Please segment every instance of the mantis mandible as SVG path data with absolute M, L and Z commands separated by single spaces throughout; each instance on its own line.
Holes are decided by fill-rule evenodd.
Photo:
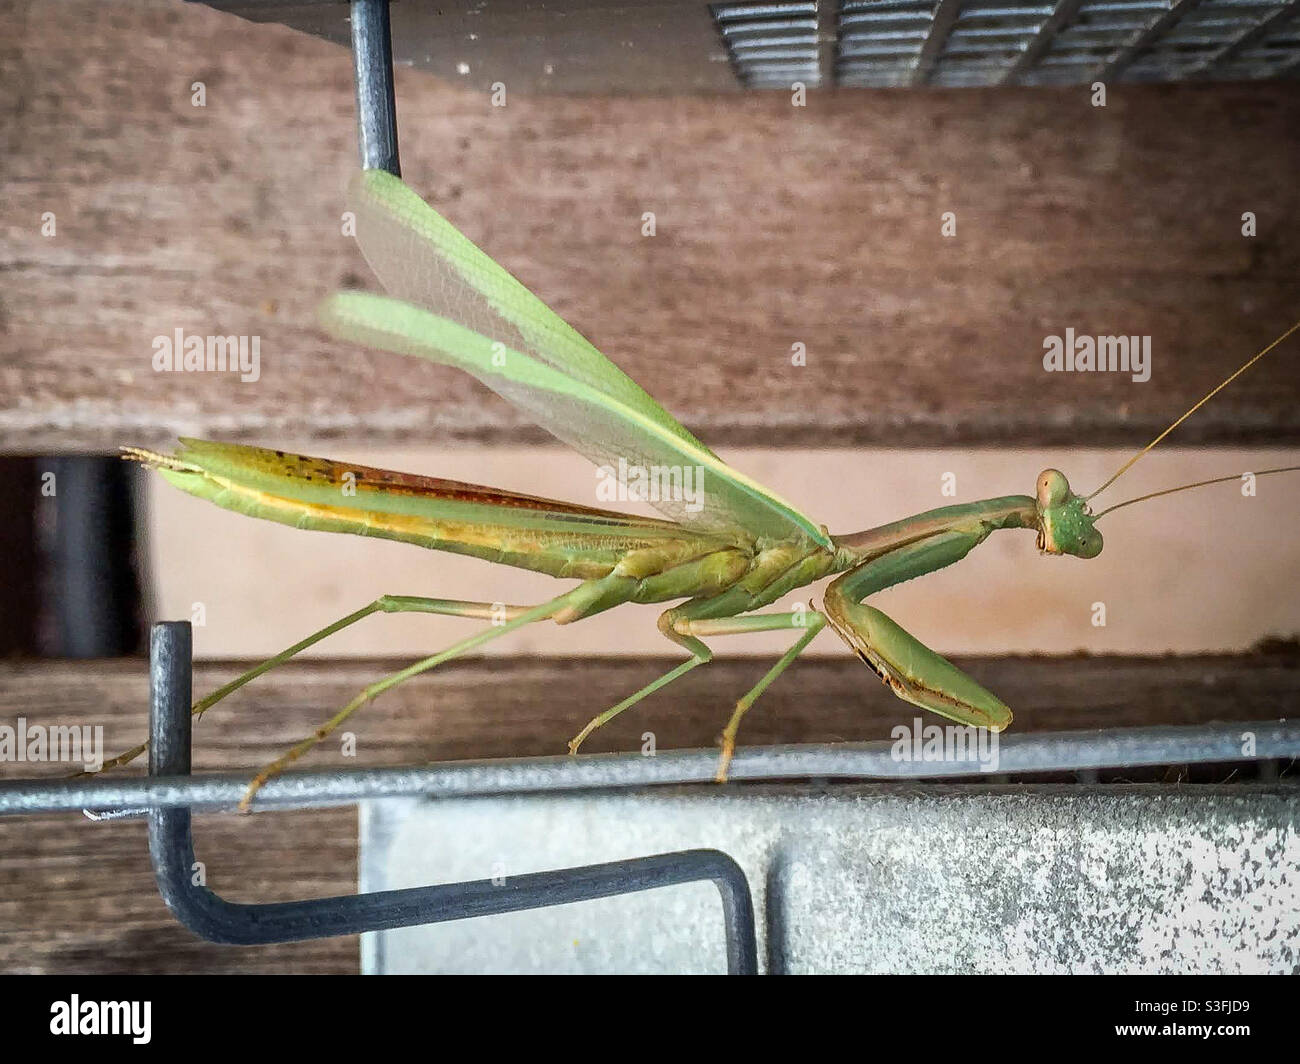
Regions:
M 864 600 L 879 591 L 956 563 L 998 529 L 1030 529 L 1043 553 L 1091 559 L 1103 550 L 1098 518 L 1061 472 L 1044 469 L 1031 495 L 1011 495 L 937 509 L 866 531 L 838 536 L 722 461 L 621 370 L 397 178 L 383 171 L 360 171 L 349 195 L 360 249 L 391 296 L 352 291 L 333 294 L 320 306 L 319 323 L 333 337 L 464 369 L 571 447 L 603 466 L 643 470 L 695 471 L 700 495 L 694 506 L 669 490 L 653 503 L 665 517 L 648 518 L 447 480 L 399 473 L 246 446 L 185 439 L 171 456 L 127 447 L 124 456 L 144 463 L 178 488 L 239 513 L 304 528 L 382 537 L 579 581 L 545 603 L 518 606 L 387 594 L 281 652 L 195 703 L 196 716 L 258 676 L 329 636 L 375 613 L 433 613 L 489 621 L 478 633 L 368 685 L 317 730 L 256 775 L 239 806 L 246 813 L 258 788 L 337 729 L 350 715 L 384 691 L 526 625 L 546 620 L 568 625 L 627 603 L 679 602 L 659 616 L 659 631 L 689 655 L 681 664 L 591 719 L 568 745 L 572 754 L 595 729 L 713 657 L 707 638 L 772 630 L 798 632 L 790 648 L 737 703 L 722 733 L 717 779 L 724 782 L 742 718 L 755 701 L 828 624 L 900 699 L 962 724 L 1001 732 L 1013 713 L 1003 702 Z M 760 612 L 792 591 L 834 574 L 820 607 L 792 612 Z M 1210 398 L 1296 330 L 1299 322 L 1197 403 L 1097 490 L 1103 490 Z M 126 763 L 144 751 L 143 744 L 104 764 L 105 769 Z

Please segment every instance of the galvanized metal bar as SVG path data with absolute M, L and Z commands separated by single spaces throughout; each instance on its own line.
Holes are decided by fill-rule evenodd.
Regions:
M 730 769 L 735 782 L 799 779 L 920 780 L 988 777 L 993 770 L 999 775 L 1034 774 L 1157 765 L 1240 762 L 1300 758 L 1300 721 L 1284 720 L 1039 733 L 1000 737 L 996 769 L 973 760 L 940 762 L 897 760 L 892 742 L 791 745 L 738 749 Z M 268 782 L 258 794 L 258 808 L 293 808 L 351 804 L 363 799 L 416 794 L 439 798 L 494 794 L 548 793 L 597 788 L 630 788 L 712 782 L 718 753 L 711 749 L 665 752 L 652 757 L 635 754 L 543 757 L 451 762 L 424 766 L 286 773 Z M 217 773 L 194 777 L 118 778 L 107 776 L 21 781 L 0 788 L 0 816 L 127 807 L 191 807 L 204 810 L 233 810 L 252 777 L 241 773 Z
M 932 21 L 929 33 L 921 49 L 911 80 L 912 86 L 921 86 L 929 82 L 938 59 L 942 52 L 949 34 L 958 17 L 964 0 L 940 0 Z
M 738 4 L 714 5 L 715 18 L 720 22 L 741 19 L 764 18 L 794 13 L 811 15 L 816 13 L 818 5 L 814 2 L 806 3 L 787 3 L 742 5 Z
M 231 903 L 195 880 L 196 861 L 190 807 L 164 808 L 149 811 L 149 849 L 159 891 L 172 914 L 195 934 L 214 942 L 239 945 L 285 942 L 375 931 L 535 909 L 708 880 L 716 884 L 722 900 L 729 972 L 751 975 L 757 971 L 757 950 L 752 897 L 743 870 L 730 856 L 717 850 L 698 849 L 517 876 L 270 904 Z M 155 625 L 151 634 L 151 689 L 150 774 L 185 778 L 191 768 L 191 626 L 183 621 Z
M 828 787 L 699 788 L 602 794 L 597 817 L 589 795 L 483 798 L 451 803 L 412 800 L 376 804 L 362 829 L 361 880 L 367 890 L 425 882 L 433 869 L 456 879 L 487 874 L 503 857 L 523 866 L 608 860 L 626 853 L 711 844 L 724 831 L 728 850 L 747 873 L 761 921 L 760 954 L 767 972 L 838 973 L 1295 972 L 1300 924 L 1300 788 L 1273 783 L 1219 786 L 891 787 L 843 785 Z M 438 925 L 366 941 L 364 972 L 553 972 L 618 973 L 635 954 L 639 971 L 721 971 L 722 951 L 700 949 L 713 935 L 712 898 L 699 888 L 603 903 L 575 913 L 553 910 L 474 925 Z
M 1039 29 L 1024 51 L 1015 61 L 1000 80 L 999 84 L 1006 85 L 1015 84 L 1023 74 L 1032 68 L 1051 45 L 1057 33 L 1071 22 L 1082 5 L 1083 0 L 1059 0 L 1052 12 Z
M 1201 0 L 1173 0 L 1169 10 L 1155 21 L 1130 44 L 1108 62 L 1098 67 L 1096 73 L 1087 75 L 1081 80 L 1085 82 L 1099 81 L 1104 82 L 1114 81 L 1135 59 L 1157 41 L 1189 11 L 1198 4 Z
M 351 30 L 358 127 L 359 150 L 362 168 L 385 170 L 400 177 L 400 163 L 398 149 L 389 6 L 389 0 L 351 0 Z

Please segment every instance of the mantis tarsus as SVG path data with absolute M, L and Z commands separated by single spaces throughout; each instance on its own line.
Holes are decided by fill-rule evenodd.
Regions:
M 409 475 L 245 446 L 186 440 L 173 456 L 128 448 L 125 456 L 145 463 L 178 488 L 234 511 L 304 528 L 378 536 L 578 580 L 578 585 L 537 606 L 518 606 L 388 595 L 313 634 L 195 703 L 198 715 L 244 684 L 328 636 L 377 612 L 432 612 L 490 621 L 480 632 L 369 685 L 320 728 L 256 775 L 240 806 L 246 811 L 260 786 L 338 728 L 349 715 L 383 691 L 527 624 L 547 619 L 567 625 L 624 604 L 681 601 L 658 618 L 662 635 L 688 652 L 687 660 L 591 720 L 569 744 L 573 754 L 591 731 L 713 656 L 705 638 L 785 628 L 799 633 L 792 646 L 736 705 L 722 735 L 718 779 L 725 780 L 742 716 L 828 623 L 900 698 L 965 725 L 1003 730 L 1013 717 L 1004 703 L 865 601 L 874 592 L 956 563 L 997 529 L 1033 529 L 1043 553 L 1093 558 L 1103 543 L 1087 498 L 1074 493 L 1063 474 L 1050 468 L 1039 475 L 1033 495 L 1014 495 L 940 508 L 864 532 L 837 536 L 719 459 L 625 374 L 399 180 L 383 171 L 363 171 L 351 185 L 358 244 L 391 296 L 346 291 L 329 297 L 320 308 L 320 324 L 335 337 L 464 369 L 531 416 L 538 424 L 597 463 L 630 468 L 701 471 L 702 504 L 686 507 L 679 497 L 654 502 L 666 519 L 646 518 L 446 480 Z M 818 610 L 757 613 L 793 590 L 836 573 Z M 1299 323 L 1212 391 L 1103 485 L 1103 489 L 1196 409 L 1299 327 Z M 140 745 L 103 766 L 122 765 L 145 750 Z

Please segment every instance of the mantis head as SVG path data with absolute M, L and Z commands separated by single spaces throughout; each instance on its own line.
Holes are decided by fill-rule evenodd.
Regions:
M 1036 508 L 1039 549 L 1051 554 L 1066 554 L 1087 559 L 1093 558 L 1100 554 L 1103 546 L 1103 536 L 1094 526 L 1095 519 L 1088 507 L 1086 498 L 1073 493 L 1064 474 L 1054 469 L 1047 469 L 1038 475 L 1036 489 Z

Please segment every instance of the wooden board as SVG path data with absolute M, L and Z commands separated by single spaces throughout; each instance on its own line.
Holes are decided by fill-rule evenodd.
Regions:
M 143 823 L 98 823 L 67 817 L 0 818 L 0 972 L 356 972 L 357 939 L 348 938 L 271 947 L 232 948 L 199 942 L 170 918 L 152 882 Z M 446 668 L 390 692 L 354 719 L 358 765 L 556 753 L 590 715 L 668 668 L 669 661 L 548 661 L 473 662 Z M 1276 718 L 1294 703 L 1300 684 L 1300 660 L 1291 652 L 1241 657 L 1172 658 L 988 659 L 959 662 L 1017 709 L 1017 727 L 1043 729 Z M 355 890 L 356 813 L 345 809 L 252 816 L 204 815 L 196 821 L 196 848 L 214 890 L 242 901 L 285 900 Z M 380 663 L 290 665 L 267 676 L 206 717 L 196 728 L 195 764 L 201 771 L 261 765 L 302 736 L 383 669 Z M 748 743 L 877 739 L 912 716 L 855 660 L 801 662 L 756 705 L 741 736 Z M 33 724 L 103 723 L 106 748 L 114 751 L 137 741 L 145 733 L 146 669 L 142 661 L 0 665 L 0 722 L 23 715 Z M 710 746 L 722 726 L 733 697 L 752 685 L 764 668 L 757 662 L 718 660 L 595 735 L 589 750 L 640 749 L 644 732 L 654 731 L 658 748 Z M 196 670 L 195 691 L 208 691 L 236 674 L 234 665 L 202 665 Z M 0 763 L 0 780 L 62 773 L 55 767 Z M 319 768 L 343 764 L 337 745 L 313 753 L 304 767 Z
M 785 94 L 641 99 L 533 98 L 508 91 L 506 107 L 408 70 L 398 74 L 403 166 L 412 185 L 573 322 L 712 444 L 1140 443 L 1297 316 L 1300 98 L 1291 83 L 1112 88 L 1102 109 L 1083 90 L 817 93 L 800 109 Z M 329 343 L 312 329 L 313 306 L 338 284 L 370 284 L 364 262 L 340 230 L 343 188 L 356 156 L 350 63 L 346 50 L 303 35 L 170 0 L 67 0 L 0 10 L 5 165 L 0 175 L 0 451 L 27 453 L 158 444 L 179 433 L 263 441 L 536 440 L 520 416 L 463 375 Z M 1300 385 L 1294 344 L 1179 431 L 1180 441 L 1279 443 L 1300 440 Z M 1152 336 L 1153 380 L 1042 372 L 1043 339 L 1064 332 Z M 154 373 L 152 338 L 186 332 L 260 337 L 261 379 Z M 1257 216 L 1258 236 L 1241 235 L 1245 211 Z M 807 366 L 790 365 L 793 344 L 806 344 Z M 40 235 L 43 212 L 54 212 L 57 235 Z M 656 236 L 642 237 L 643 213 L 655 213 Z M 954 212 L 956 236 L 941 236 L 941 217 Z M 207 106 L 191 106 L 194 83 L 203 82 Z

